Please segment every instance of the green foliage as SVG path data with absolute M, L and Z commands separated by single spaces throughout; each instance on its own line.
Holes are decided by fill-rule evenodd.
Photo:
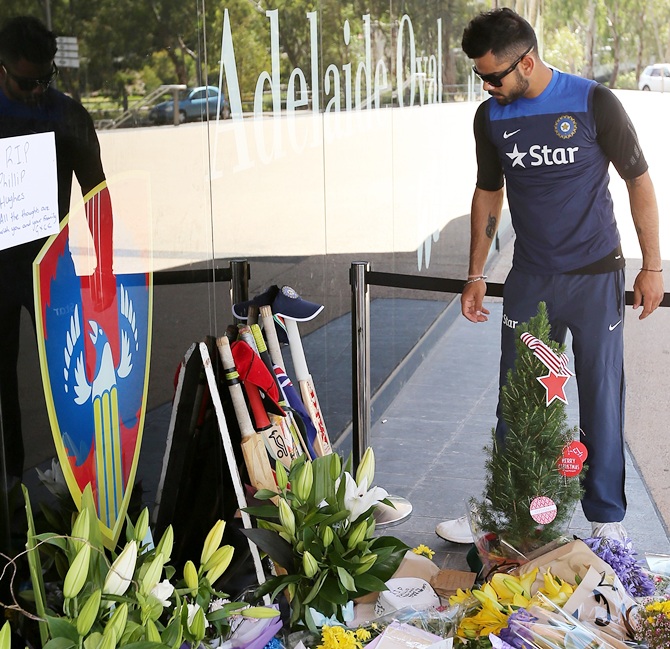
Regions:
M 395 70 L 398 20 L 406 13 L 411 18 L 418 54 L 437 51 L 437 18 L 442 20 L 443 84 L 463 83 L 470 72 L 470 63 L 459 50 L 464 25 L 483 7 L 466 0 L 405 0 L 401 4 L 384 0 L 227 0 L 223 3 L 185 3 L 180 0 L 158 0 L 150 3 L 131 0 L 100 0 L 85 2 L 48 1 L 53 30 L 59 35 L 78 37 L 82 67 L 63 71 L 59 87 L 75 95 L 95 92 L 110 95 L 120 95 L 116 72 L 139 74 L 148 91 L 163 83 L 184 83 L 190 86 L 218 80 L 224 10 L 228 11 L 233 31 L 238 76 L 246 108 L 252 99 L 259 73 L 270 70 L 268 10 L 278 9 L 280 37 L 280 65 L 284 84 L 293 68 L 300 67 L 309 79 L 311 71 L 310 34 L 306 12 L 317 11 L 320 78 L 331 63 L 339 69 L 350 62 L 354 74 L 363 58 L 363 14 L 371 15 L 373 60 L 383 57 L 389 70 Z M 533 25 L 541 25 L 540 40 L 545 42 L 545 59 L 563 70 L 589 74 L 588 60 L 591 52 L 594 65 L 619 63 L 620 74 L 630 73 L 633 65 L 636 76 L 647 63 L 670 59 L 670 4 L 665 0 L 554 0 L 542 4 L 541 24 L 535 15 L 527 15 Z M 46 4 L 37 0 L 4 0 L 0 7 L 0 21 L 24 12 L 46 20 Z M 347 45 L 344 38 L 344 21 L 349 23 L 351 38 Z M 618 82 L 617 87 L 631 87 L 630 79 Z M 510 3 L 523 13 L 526 5 Z
M 545 389 L 536 378 L 546 374 L 546 368 L 519 336 L 527 331 L 560 354 L 564 348 L 550 339 L 550 328 L 545 304 L 540 302 L 536 316 L 516 328 L 516 359 L 514 371 L 509 372 L 501 397 L 502 415 L 508 429 L 503 449 L 498 444 L 493 430 L 491 446 L 486 447 L 487 461 L 486 498 L 477 504 L 482 529 L 494 533 L 518 550 L 525 553 L 559 536 L 581 495 L 581 488 L 578 478 L 566 478 L 559 473 L 557 463 L 564 447 L 576 437 L 577 428 L 568 429 L 565 404 L 556 399 L 547 407 Z M 530 504 L 537 495 L 552 498 L 559 512 L 553 522 L 542 527 L 530 515 Z
M 148 528 L 148 510 L 144 509 L 134 524 L 128 520 L 125 546 L 110 554 L 103 545 L 90 485 L 82 495 L 81 510 L 74 519 L 70 532 L 66 535 L 49 532 L 36 535 L 28 494 L 24 487 L 28 525 L 27 553 L 36 612 L 40 622 L 41 642 L 46 649 L 137 647 L 145 649 L 178 647 L 184 642 L 196 647 L 209 639 L 225 639 L 230 635 L 230 616 L 260 617 L 277 616 L 277 611 L 263 607 L 250 607 L 244 602 L 230 602 L 213 587 L 229 565 L 233 555 L 233 546 L 221 545 L 225 523 L 218 520 L 205 539 L 198 567 L 193 566 L 192 580 L 176 577 L 174 568 L 169 565 L 174 539 L 172 528 L 168 527 L 156 547 L 144 542 Z M 60 593 L 60 600 L 45 605 L 45 580 L 41 558 L 43 553 L 56 565 L 62 566 L 57 582 L 49 581 L 51 592 Z
M 386 589 L 384 582 L 394 574 L 408 547 L 396 538 L 388 536 L 373 537 L 375 526 L 373 512 L 374 506 L 388 494 L 378 487 L 367 489 L 373 470 L 364 477 L 359 476 L 360 485 L 342 465 L 339 456 L 332 454 L 305 462 L 304 457 L 295 460 L 291 466 L 287 483 L 278 472 L 278 483 L 285 485 L 276 492 L 262 491 L 255 494 L 258 499 L 276 501 L 264 506 L 247 509 L 258 518 L 258 529 L 246 530 L 246 534 L 281 568 L 278 575 L 265 583 L 256 594 L 270 594 L 273 598 L 286 589 L 291 605 L 290 627 L 295 630 L 307 627 L 314 630 L 310 607 L 328 617 L 335 616 L 343 622 L 343 609 L 349 601 L 368 593 Z M 365 457 L 370 458 L 373 450 L 368 449 Z

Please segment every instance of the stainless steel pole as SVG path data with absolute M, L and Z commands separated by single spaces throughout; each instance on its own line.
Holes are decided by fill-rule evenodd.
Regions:
M 370 270 L 370 262 L 353 262 L 350 273 L 350 282 L 352 289 L 351 321 L 352 325 L 352 384 L 353 406 L 352 439 L 352 460 L 354 473 L 363 455 L 369 444 L 371 428 L 370 363 L 370 306 L 368 285 L 366 275 Z M 388 494 L 387 500 L 392 504 L 379 503 L 375 508 L 374 514 L 377 528 L 380 529 L 399 524 L 411 515 L 413 507 L 407 498 Z
M 233 260 L 230 262 L 231 276 L 230 288 L 231 298 L 231 304 L 235 304 L 249 299 L 249 283 L 250 273 L 249 262 L 246 260 Z
M 353 470 L 357 468 L 364 453 L 369 444 L 369 438 L 371 425 L 370 376 L 370 329 L 369 296 L 368 287 L 366 281 L 366 274 L 370 269 L 369 262 L 353 262 L 351 268 L 352 304 L 351 311 L 352 333 L 352 355 L 353 375 L 352 379 L 353 413 L 352 436 L 352 450 Z

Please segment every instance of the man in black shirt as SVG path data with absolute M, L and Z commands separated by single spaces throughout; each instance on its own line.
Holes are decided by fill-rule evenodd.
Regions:
M 100 148 L 91 117 L 81 105 L 51 86 L 58 73 L 54 60 L 57 49 L 55 36 L 36 17 L 20 16 L 8 20 L 0 31 L 0 139 L 37 133 L 54 132 L 57 164 L 59 219 L 63 219 L 69 211 L 73 172 L 77 178 L 84 196 L 105 180 L 100 155 Z M 32 264 L 47 239 L 41 239 L 0 251 L 0 388 L 0 402 L 6 471 L 11 483 L 21 480 L 24 466 L 24 446 L 22 437 L 17 372 L 21 309 L 25 307 L 35 325 Z M 111 241 L 112 231 L 111 219 L 90 224 L 94 240 Z M 112 277 L 111 253 L 107 251 L 106 258 L 98 258 L 98 268 L 104 268 L 108 277 Z M 112 246 L 104 246 L 110 252 Z

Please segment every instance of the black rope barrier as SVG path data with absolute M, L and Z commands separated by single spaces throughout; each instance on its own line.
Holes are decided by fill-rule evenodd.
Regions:
M 224 268 L 177 270 L 167 270 L 155 271 L 153 275 L 153 281 L 154 285 L 172 285 L 202 283 L 219 282 L 217 281 L 228 282 L 232 280 L 232 273 L 229 267 Z
M 465 284 L 464 280 L 459 280 L 448 278 L 442 278 L 373 271 L 367 271 L 365 275 L 366 283 L 370 285 L 407 289 L 460 294 Z M 487 282 L 487 297 L 502 297 L 504 284 L 499 283 Z M 625 303 L 629 306 L 633 304 L 633 291 L 625 291 Z M 659 306 L 670 307 L 670 293 L 666 292 Z

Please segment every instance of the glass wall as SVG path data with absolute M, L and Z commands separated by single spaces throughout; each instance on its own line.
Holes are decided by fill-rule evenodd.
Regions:
M 326 306 L 314 319 L 300 324 L 305 350 L 331 438 L 348 450 L 347 430 L 351 420 L 351 356 L 349 267 L 353 261 L 370 261 L 374 270 L 459 278 L 467 273 L 468 214 L 475 174 L 472 121 L 480 89 L 459 46 L 463 25 L 478 9 L 454 8 L 451 2 L 410 0 L 251 2 L 243 0 L 59 4 L 52 0 L 47 13 L 42 5 L 30 8 L 39 17 L 47 16 L 61 40 L 58 88 L 82 101 L 96 122 L 114 213 L 114 273 L 154 271 L 227 268 L 232 260 L 249 260 L 251 297 L 273 285 L 293 287 L 304 299 Z M 152 348 L 144 451 L 159 456 L 169 420 L 176 368 L 188 347 L 208 335 L 220 336 L 233 321 L 229 283 L 213 282 L 165 285 L 157 281 L 154 290 Z M 406 357 L 454 296 L 375 288 L 371 292 L 373 395 Z M 23 400 L 39 379 L 35 360 L 26 348 L 22 365 Z M 24 415 L 25 426 L 48 431 L 42 404 L 29 403 Z M 54 454 L 47 440 L 28 449 L 27 467 L 39 464 Z M 75 182 L 72 215 L 80 212 Z M 83 219 L 79 237 L 88 237 Z

